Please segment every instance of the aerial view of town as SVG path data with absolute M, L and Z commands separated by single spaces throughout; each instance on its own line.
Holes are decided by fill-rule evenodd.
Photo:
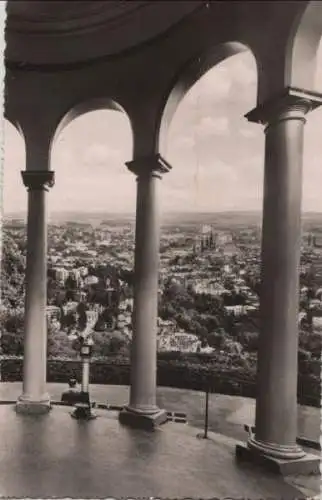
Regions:
M 209 214 L 165 214 L 162 224 L 160 254 L 158 338 L 157 344 L 161 375 L 164 384 L 201 389 L 206 373 L 217 373 L 224 391 L 253 395 L 251 384 L 255 381 L 257 341 L 259 333 L 261 214 L 254 212 L 229 212 Z M 51 218 L 49 225 L 47 295 L 48 359 L 79 360 L 79 351 L 76 337 L 85 311 L 92 310 L 97 314 L 93 334 L 93 360 L 105 360 L 106 365 L 118 363 L 129 364 L 132 324 L 134 269 L 134 240 L 135 222 L 133 217 L 98 214 L 59 214 Z M 300 310 L 298 319 L 300 330 L 299 353 L 299 387 L 301 401 L 319 406 L 319 385 L 321 365 L 322 301 L 322 247 L 321 217 L 318 213 L 303 217 L 302 248 L 300 275 Z M 2 301 L 1 308 L 2 334 L 1 338 L 2 380 L 17 380 L 21 375 L 13 363 L 21 358 L 23 353 L 24 277 L 26 257 L 26 229 L 24 220 L 17 217 L 6 217 L 3 229 Z M 162 369 L 162 362 L 177 369 L 174 373 Z M 118 382 L 116 370 L 111 381 Z M 100 375 L 94 375 L 94 381 L 100 381 Z M 69 378 L 60 374 L 60 380 Z M 184 370 L 191 372 L 188 377 Z
M 0 498 L 219 499 L 318 500 L 321 496 L 322 248 L 322 1 L 218 0 L 44 2 L 38 0 L 0 2 L 0 57 L 2 65 L 0 157 Z

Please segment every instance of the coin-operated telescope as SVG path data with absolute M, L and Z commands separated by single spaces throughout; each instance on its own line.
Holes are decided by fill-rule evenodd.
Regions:
M 93 330 L 98 318 L 98 313 L 91 310 L 86 312 L 86 325 L 83 331 L 79 332 L 77 336 L 80 347 L 80 355 L 82 363 L 82 372 L 81 391 L 79 395 L 79 402 L 75 404 L 75 409 L 72 414 L 72 418 L 89 420 L 97 417 L 92 413 L 89 392 L 90 368 L 90 362 L 92 353 L 92 349 L 94 342 L 92 336 Z

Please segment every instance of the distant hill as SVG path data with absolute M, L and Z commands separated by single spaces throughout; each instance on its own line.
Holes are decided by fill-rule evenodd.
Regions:
M 261 223 L 261 212 L 240 211 L 242 212 L 233 211 L 229 212 L 226 212 L 215 212 L 211 213 L 207 212 L 193 213 L 167 213 L 163 214 L 162 221 L 163 225 L 196 225 L 200 224 L 237 226 L 242 225 L 257 225 Z
M 262 215 L 260 211 L 224 211 L 222 212 L 167 212 L 162 214 L 161 223 L 164 226 L 209 224 L 217 226 L 246 226 L 261 225 Z M 123 213 L 89 212 L 65 211 L 60 212 L 53 212 L 49 214 L 49 222 L 58 224 L 68 222 L 88 223 L 94 225 L 98 225 L 105 222 L 112 225 L 135 223 L 135 214 Z M 306 212 L 302 214 L 303 228 L 305 230 L 322 229 L 322 212 Z M 11 221 L 20 221 L 24 222 L 26 219 L 26 213 L 20 212 L 15 213 L 9 213 L 4 215 L 4 220 Z
M 88 213 L 75 212 L 69 211 L 71 212 L 64 212 L 50 213 L 49 218 L 50 222 L 54 223 L 73 222 L 89 223 L 92 225 L 99 225 L 103 222 L 107 222 L 111 224 L 127 223 L 131 222 L 135 220 L 135 215 L 130 214 L 98 212 Z
M 130 222 L 135 220 L 135 215 L 130 214 L 97 212 L 87 212 L 65 211 L 55 212 L 49 213 L 49 222 L 57 224 L 69 222 L 75 222 L 87 224 L 98 225 L 105 221 L 111 223 L 119 223 Z M 18 213 L 9 213 L 4 215 L 4 220 L 11 221 L 15 220 L 24 221 L 26 220 L 26 213 L 16 212 Z

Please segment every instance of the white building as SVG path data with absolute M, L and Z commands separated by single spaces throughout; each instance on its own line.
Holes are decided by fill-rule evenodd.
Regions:
M 48 320 L 52 321 L 53 320 L 59 320 L 61 315 L 61 312 L 59 307 L 52 305 L 47 305 L 46 309 L 46 313 Z
M 60 267 L 61 268 L 55 267 L 57 268 L 53 268 L 53 272 L 54 270 L 56 280 L 62 283 L 64 283 L 68 277 L 69 276 L 69 272 L 67 269 Z
M 201 343 L 196 335 L 183 332 L 178 332 L 171 334 L 158 336 L 157 340 L 158 350 L 161 351 L 169 351 L 192 352 L 197 352 L 200 348 Z
M 224 308 L 228 315 L 232 315 L 237 316 L 245 315 L 249 312 L 253 312 L 257 310 L 259 308 L 254 304 L 252 305 L 242 305 L 224 306 Z
M 63 307 L 64 314 L 67 314 L 71 312 L 76 311 L 78 304 L 79 303 L 72 301 L 68 301 Z
M 84 282 L 86 286 L 91 286 L 89 285 L 97 284 L 99 280 L 98 277 L 91 275 L 89 275 L 85 277 Z

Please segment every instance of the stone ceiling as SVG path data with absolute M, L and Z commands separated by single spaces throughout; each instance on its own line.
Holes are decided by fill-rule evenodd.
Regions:
M 6 59 L 11 62 L 35 65 L 67 64 L 75 62 L 79 62 L 116 54 L 145 42 L 163 33 L 173 26 L 203 3 L 199 1 L 178 1 L 166 2 L 153 0 L 147 1 L 98 1 L 22 1 L 8 0 L 7 5 L 7 23 L 6 36 L 7 40 Z

